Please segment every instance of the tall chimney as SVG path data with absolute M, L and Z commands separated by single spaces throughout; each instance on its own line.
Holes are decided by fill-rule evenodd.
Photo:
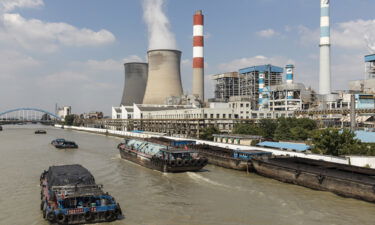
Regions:
M 321 0 L 321 20 L 320 24 L 321 29 L 320 40 L 320 65 L 319 88 L 319 94 L 326 95 L 331 93 L 331 80 L 330 57 L 330 23 L 329 0 Z
M 294 79 L 294 65 L 288 64 L 290 65 L 286 65 L 286 83 L 288 84 L 292 84 Z
M 193 17 L 193 50 L 193 77 L 192 94 L 197 95 L 202 102 L 204 101 L 204 36 L 203 29 L 204 21 L 204 17 L 201 10 L 197 10 Z

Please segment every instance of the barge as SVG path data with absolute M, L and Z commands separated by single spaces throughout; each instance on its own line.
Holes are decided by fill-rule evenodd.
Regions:
M 208 160 L 204 157 L 199 157 L 197 152 L 184 148 L 176 148 L 169 146 L 144 140 L 130 139 L 125 139 L 124 142 L 119 144 L 118 147 L 120 154 L 122 158 L 133 162 L 148 168 L 156 170 L 163 172 L 175 172 L 198 171 L 207 165 Z
M 38 134 L 46 134 L 47 133 L 46 130 L 37 130 L 33 133 Z
M 275 179 L 284 182 L 299 185 L 317 190 L 325 191 L 329 191 L 341 196 L 359 199 L 371 202 L 375 202 L 375 170 L 367 168 L 353 166 L 317 160 L 303 158 L 293 157 L 288 158 L 284 157 L 274 157 L 276 158 L 260 159 L 255 158 L 251 160 L 254 167 L 255 171 L 261 175 Z
M 65 165 L 61 166 L 53 166 L 49 167 L 48 171 L 44 171 L 41 175 L 40 179 L 41 193 L 41 203 L 40 208 L 43 213 L 43 218 L 51 223 L 64 224 L 77 224 L 105 222 L 113 221 L 122 217 L 122 213 L 120 205 L 115 200 L 112 196 L 102 190 L 102 185 L 97 185 L 93 176 L 88 170 L 80 165 Z
M 189 149 L 190 148 L 199 152 L 199 154 L 208 158 L 210 164 L 220 166 L 225 168 L 243 171 L 249 171 L 253 170 L 253 165 L 252 167 L 251 159 L 256 158 L 267 158 L 272 156 L 271 152 L 260 151 L 256 150 L 237 150 L 224 148 L 220 147 L 200 144 L 201 145 L 189 145 Z

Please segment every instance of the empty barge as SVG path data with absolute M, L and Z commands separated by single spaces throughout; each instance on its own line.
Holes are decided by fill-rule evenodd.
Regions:
M 263 151 L 253 150 L 237 150 L 224 148 L 215 146 L 205 145 L 199 144 L 201 145 L 189 145 L 189 148 L 196 150 L 199 154 L 208 158 L 210 164 L 216 165 L 222 167 L 236 170 L 247 171 L 252 170 L 252 165 L 250 160 L 254 158 L 267 158 L 272 156 L 272 153 Z
M 280 157 L 264 159 L 254 158 L 251 160 L 255 171 L 261 175 L 275 179 L 283 182 L 295 184 L 317 190 L 329 191 L 341 196 L 359 199 L 371 202 L 375 202 L 375 170 L 367 168 L 353 166 L 317 160 L 294 157 L 288 158 Z

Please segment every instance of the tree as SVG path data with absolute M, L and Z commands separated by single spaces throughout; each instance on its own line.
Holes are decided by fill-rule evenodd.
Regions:
M 232 132 L 232 133 L 236 134 L 253 135 L 262 135 L 262 131 L 256 124 L 252 123 L 248 124 L 236 124 Z
M 204 140 L 206 140 L 213 141 L 214 139 L 213 134 L 220 134 L 220 130 L 216 127 L 208 127 L 203 129 L 202 130 L 202 131 L 200 135 L 200 138 Z
M 65 117 L 64 121 L 65 119 L 65 125 L 72 126 L 74 122 L 75 116 L 76 115 L 71 114 L 66 116 Z
M 272 139 L 274 138 L 274 134 L 276 129 L 278 125 L 276 120 L 270 119 L 261 119 L 259 123 L 259 127 L 261 131 L 261 135 L 266 139 Z
M 337 129 L 327 128 L 328 129 L 318 130 L 314 132 L 312 138 L 312 142 L 314 146 L 313 148 L 313 152 L 316 153 L 331 155 L 336 156 L 348 154 L 363 154 L 365 149 L 360 140 L 356 139 L 354 132 L 347 129 L 341 131 Z

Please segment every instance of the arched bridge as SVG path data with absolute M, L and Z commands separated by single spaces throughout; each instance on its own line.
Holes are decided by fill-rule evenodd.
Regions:
M 4 121 L 2 122 L 9 121 L 45 121 L 56 120 L 60 120 L 62 119 L 58 116 L 52 113 L 42 109 L 34 108 L 15 108 L 17 109 L 13 109 L 2 112 L 0 112 L 0 121 Z

